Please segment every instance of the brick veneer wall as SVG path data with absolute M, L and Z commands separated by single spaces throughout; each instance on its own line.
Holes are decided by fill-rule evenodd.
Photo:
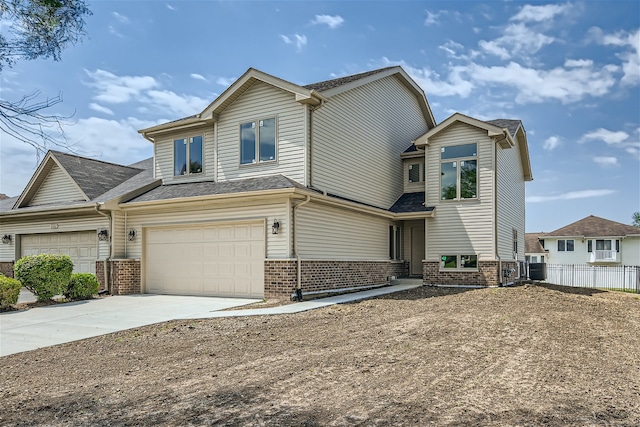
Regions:
M 140 260 L 134 259 L 115 259 L 107 261 L 108 270 L 108 279 L 111 283 L 111 295 L 141 294 L 141 265 Z M 96 261 L 96 274 L 101 285 L 101 289 L 105 289 L 104 276 L 104 265 L 103 261 Z
M 502 283 L 515 282 L 527 276 L 522 267 L 520 277 L 518 277 L 516 261 L 502 261 L 502 273 L 500 270 L 500 263 L 497 261 L 478 261 L 478 271 L 440 271 L 440 262 L 423 262 L 423 281 L 425 284 L 438 285 L 467 285 L 490 286 L 496 286 L 500 285 L 500 276 L 506 270 L 514 269 L 514 272 L 509 271 L 508 276 L 503 277 Z
M 404 262 L 378 261 L 314 261 L 302 260 L 301 265 L 302 270 L 301 283 L 303 293 L 307 292 L 331 290 L 388 283 L 390 276 L 403 277 L 408 276 L 408 263 Z M 264 287 L 265 297 L 288 298 L 290 294 L 294 292 L 297 285 L 297 260 L 265 260 Z
M 14 268 L 14 263 L 15 262 L 12 261 L 8 262 L 0 262 L 0 273 L 7 277 L 14 277 L 14 271 L 13 266 Z

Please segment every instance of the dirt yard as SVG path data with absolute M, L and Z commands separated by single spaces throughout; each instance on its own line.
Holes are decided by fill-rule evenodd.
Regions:
M 465 290 L 422 288 L 360 302 L 330 307 L 295 315 L 172 322 L 0 358 L 0 425 L 103 426 L 159 425 L 378 426 L 394 425 L 625 426 L 640 426 L 640 295 L 542 286 Z

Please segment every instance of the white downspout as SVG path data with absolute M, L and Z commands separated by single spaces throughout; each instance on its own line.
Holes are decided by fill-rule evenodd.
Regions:
M 297 221 L 297 217 L 296 215 L 297 209 L 310 202 L 311 196 L 307 195 L 305 200 L 298 204 L 293 207 L 293 226 L 294 254 L 296 258 L 297 264 L 297 278 L 296 293 L 299 300 L 302 300 L 301 281 L 301 259 L 298 250 L 298 234 L 296 231 Z
M 493 148 L 494 152 L 494 166 L 493 170 L 494 174 L 494 184 L 493 188 L 494 196 L 494 201 L 493 205 L 494 209 L 494 241 L 495 255 L 499 263 L 498 276 L 499 274 L 499 281 L 498 285 L 502 287 L 503 281 L 502 262 L 501 258 L 499 254 L 498 237 L 498 178 L 497 145 L 497 141 L 494 140 Z
M 112 222 L 112 217 L 110 213 L 108 214 L 104 212 L 100 211 L 100 207 L 99 203 L 96 203 L 95 208 L 96 212 L 101 215 L 106 217 L 108 219 L 109 229 L 108 231 L 109 235 L 109 253 L 107 257 L 103 262 L 103 279 L 107 290 L 110 295 L 111 293 L 111 284 L 108 279 L 108 262 L 112 256 L 112 229 L 113 231 Z

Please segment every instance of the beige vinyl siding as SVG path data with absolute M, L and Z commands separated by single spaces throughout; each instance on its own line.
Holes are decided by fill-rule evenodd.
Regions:
M 305 183 L 305 107 L 297 102 L 293 94 L 274 87 L 265 83 L 259 82 L 252 86 L 243 94 L 221 113 L 217 124 L 218 170 L 218 180 L 221 181 L 279 174 L 284 175 L 300 183 Z M 248 165 L 240 165 L 240 125 L 248 122 L 276 117 L 276 161 L 259 163 Z
M 125 220 L 125 216 L 123 212 L 119 211 L 112 211 L 112 234 L 113 258 L 124 258 L 126 250 L 125 249 L 126 243 L 128 228 L 126 228 Z M 141 236 L 135 236 L 138 238 Z
M 493 184 L 493 147 L 494 143 L 485 131 L 466 124 L 456 123 L 430 140 L 426 148 L 427 166 L 426 186 L 427 190 L 427 205 L 436 207 L 436 216 L 426 220 L 427 238 L 426 260 L 431 261 L 438 261 L 441 255 L 470 254 L 478 254 L 480 259 L 487 260 L 495 258 L 493 245 L 494 237 Z M 440 155 L 442 147 L 477 142 L 478 156 L 477 178 L 478 186 L 477 200 L 454 200 L 440 201 Z
M 512 233 L 513 229 L 518 230 L 518 260 L 525 260 L 525 185 L 517 140 L 515 146 L 507 149 L 496 146 L 497 154 L 497 216 L 498 252 L 501 259 L 506 260 L 513 260 Z
M 299 255 L 304 259 L 331 260 L 388 260 L 388 238 L 390 221 L 383 218 L 320 204 L 312 202 L 298 209 L 296 216 L 296 227 Z
M 390 207 L 403 192 L 403 164 L 399 155 L 411 145 L 411 141 L 426 132 L 428 128 L 415 97 L 394 75 L 331 97 L 325 105 L 313 113 L 312 127 L 313 137 L 311 154 L 312 168 L 311 185 L 317 189 L 386 209 Z
M 163 208 L 153 207 L 146 211 L 133 211 L 127 213 L 127 229 L 132 228 L 137 229 L 138 235 L 134 241 L 127 242 L 125 258 L 142 258 L 143 239 L 141 231 L 146 227 L 216 223 L 252 220 L 267 220 L 266 228 L 267 232 L 267 257 L 279 259 L 288 258 L 290 254 L 289 237 L 287 218 L 287 198 L 280 201 L 267 202 L 263 204 L 230 202 L 216 205 L 178 206 L 170 208 Z M 271 226 L 274 219 L 278 219 L 281 225 L 278 235 L 271 234 Z
M 213 181 L 215 176 L 215 161 L 214 132 L 213 125 L 208 125 L 200 128 L 184 130 L 157 137 L 154 148 L 155 152 L 155 179 L 162 179 L 165 184 L 201 181 Z M 181 176 L 174 176 L 174 140 L 178 139 L 203 135 L 203 173 Z
M 57 164 L 52 167 L 47 176 L 44 180 L 31 200 L 28 206 L 42 205 L 52 203 L 58 203 L 70 201 L 81 201 L 86 200 L 78 187 L 66 173 Z
M 81 231 L 91 231 L 96 232 L 100 229 L 108 229 L 109 222 L 106 218 L 101 216 L 73 217 L 59 217 L 52 216 L 42 219 L 35 219 L 31 218 L 23 222 L 15 221 L 3 221 L 0 227 L 2 234 L 11 234 L 13 238 L 11 245 L 0 244 L 0 261 L 13 261 L 19 258 L 20 250 L 17 236 L 27 234 L 50 233 L 59 233 Z M 104 259 L 108 256 L 109 250 L 109 242 L 98 241 L 98 259 Z

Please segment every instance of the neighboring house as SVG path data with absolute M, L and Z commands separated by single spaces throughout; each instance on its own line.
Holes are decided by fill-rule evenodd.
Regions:
M 250 69 L 199 114 L 139 131 L 154 145 L 153 175 L 129 193 L 115 191 L 118 197 L 67 196 L 42 169 L 61 154 L 50 153 L 16 202 L 0 212 L 0 227 L 12 240 L 0 252 L 5 268 L 25 252 L 22 240 L 77 232 L 80 224 L 94 232 L 97 276 L 112 293 L 156 293 L 248 297 L 284 297 L 299 289 L 304 292 L 387 283 L 391 277 L 421 277 L 425 284 L 497 285 L 518 280 L 524 260 L 525 182 L 532 179 L 526 135 L 520 120 L 481 121 L 456 113 L 437 126 L 424 93 L 401 67 L 391 67 L 304 86 L 294 84 L 254 69 Z M 46 199 L 52 206 L 34 205 L 33 198 L 43 188 L 51 188 Z M 95 241 L 98 231 L 107 241 Z M 61 215 L 59 220 L 50 219 L 49 214 Z
M 545 263 L 545 257 L 547 256 L 547 252 L 538 236 L 544 233 L 525 233 L 525 256 L 526 262 L 531 263 Z
M 559 264 L 578 264 L 601 265 L 631 265 L 640 266 L 640 228 L 635 227 L 591 215 L 585 218 L 549 233 L 542 233 L 537 236 L 540 243 L 545 249 L 547 256 L 546 263 Z

